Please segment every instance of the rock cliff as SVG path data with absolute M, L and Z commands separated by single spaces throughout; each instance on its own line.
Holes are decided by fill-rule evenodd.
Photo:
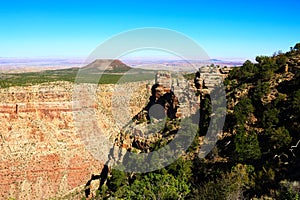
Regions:
M 73 119 L 73 109 L 82 109 L 73 107 L 72 96 L 73 84 L 66 82 L 54 82 L 54 83 L 38 85 L 27 87 L 12 87 L 0 90 L 0 116 L 1 120 L 0 133 L 0 181 L 0 199 L 12 198 L 19 199 L 47 199 L 55 197 L 63 196 L 75 190 L 82 190 L 82 185 L 88 181 L 92 174 L 95 174 L 102 170 L 103 164 L 94 158 L 86 149 L 82 140 L 76 132 Z M 105 134 L 110 134 L 118 128 L 114 124 L 112 112 L 112 96 L 114 92 L 115 85 L 98 85 L 96 97 L 98 101 L 90 107 L 97 111 L 99 126 Z M 147 93 L 147 82 L 138 82 L 136 83 L 126 83 L 129 87 L 134 89 L 132 94 L 134 101 L 130 101 L 130 106 L 129 110 L 132 118 L 145 104 Z

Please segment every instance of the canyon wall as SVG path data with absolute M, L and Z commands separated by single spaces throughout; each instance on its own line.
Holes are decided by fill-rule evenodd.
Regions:
M 77 189 L 82 189 L 81 186 L 85 184 L 93 174 L 98 174 L 102 169 L 104 164 L 94 158 L 87 150 L 82 140 L 79 136 L 74 125 L 74 120 L 73 115 L 74 109 L 80 110 L 80 107 L 74 108 L 72 98 L 73 84 L 66 82 L 56 82 L 26 87 L 13 87 L 4 89 L 0 89 L 0 118 L 1 122 L 0 131 L 0 199 L 6 199 L 10 198 L 21 199 L 46 199 L 63 196 Z M 118 129 L 114 124 L 112 112 L 112 98 L 115 94 L 115 89 L 116 85 L 100 85 L 97 87 L 96 100 L 90 107 L 96 111 L 98 119 L 98 125 L 105 134 L 110 134 Z M 132 88 L 132 99 L 129 103 L 129 111 L 131 117 L 137 114 L 146 103 L 148 94 L 147 87 L 148 82 L 138 82 L 136 83 L 127 83 L 126 87 Z

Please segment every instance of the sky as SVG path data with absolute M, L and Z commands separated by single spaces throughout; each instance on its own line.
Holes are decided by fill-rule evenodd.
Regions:
M 53 0 L 49 1 L 43 0 L 12 0 L 8 1 L 1 1 L 0 8 L 0 57 L 86 57 L 99 45 L 106 40 L 119 33 L 133 29 L 147 27 L 157 27 L 171 29 L 183 33 L 197 42 L 207 53 L 211 58 L 242 59 L 253 59 L 258 55 L 271 55 L 277 50 L 288 51 L 291 46 L 300 41 L 300 16 L 298 12 L 300 1 L 296 0 L 274 1 L 265 0 L 240 1 L 232 0 L 220 1 L 208 0 L 204 1 L 200 0 L 170 1 L 159 0 L 145 1 L 123 1 L 113 0 L 109 1 L 73 0 Z

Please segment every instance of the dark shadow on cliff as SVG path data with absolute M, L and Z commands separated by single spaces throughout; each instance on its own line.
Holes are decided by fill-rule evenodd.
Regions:
M 100 182 L 98 190 L 102 189 L 101 188 L 104 184 L 108 177 L 109 169 L 107 165 L 104 165 L 104 166 L 100 174 L 101 175 L 94 175 L 94 174 L 92 175 L 90 180 L 86 183 L 85 188 L 85 196 L 88 197 L 89 197 L 91 192 L 90 189 L 91 189 L 90 186 L 92 181 L 99 180 Z

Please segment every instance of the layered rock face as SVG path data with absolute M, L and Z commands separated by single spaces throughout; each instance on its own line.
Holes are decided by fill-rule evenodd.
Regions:
M 74 124 L 73 112 L 82 108 L 78 107 L 74 108 L 72 96 L 73 84 L 66 82 L 54 82 L 56 83 L 45 84 L 27 87 L 13 87 L 5 89 L 0 89 L 0 117 L 1 121 L 0 132 L 0 199 L 6 199 L 10 198 L 21 199 L 46 199 L 63 196 L 76 190 L 81 190 L 92 174 L 98 174 L 102 169 L 104 164 L 92 156 L 87 149 Z M 108 135 L 117 130 L 113 118 L 112 109 L 113 98 L 116 85 L 98 85 L 95 97 L 95 102 L 88 106 L 96 112 L 98 125 L 103 133 Z M 128 109 L 131 117 L 137 114 L 141 108 L 145 106 L 147 98 L 147 82 L 139 82 L 137 83 L 127 83 L 126 87 L 133 88 L 132 96 Z

